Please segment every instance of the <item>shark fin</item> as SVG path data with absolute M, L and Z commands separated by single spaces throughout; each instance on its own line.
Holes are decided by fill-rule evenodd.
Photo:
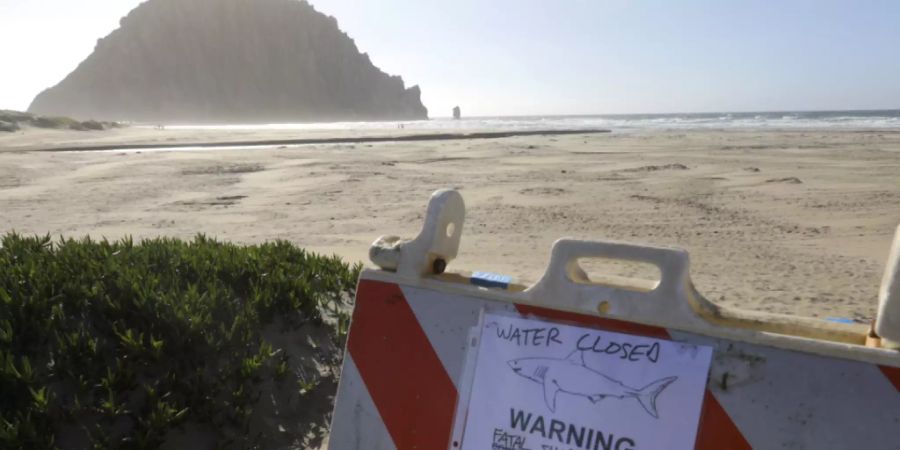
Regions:
M 560 389 L 558 385 L 555 380 L 549 379 L 545 379 L 543 385 L 544 400 L 551 412 L 555 412 L 556 404 L 556 398 L 558 393 Z
M 656 406 L 656 401 L 658 396 L 664 389 L 678 378 L 673 376 L 665 378 L 655 381 L 640 389 L 629 393 L 636 398 L 647 413 L 653 417 L 658 419 L 658 412 Z
M 579 365 L 586 366 L 584 360 L 584 351 L 580 350 L 575 350 L 566 357 L 566 361 L 567 361 L 573 364 Z

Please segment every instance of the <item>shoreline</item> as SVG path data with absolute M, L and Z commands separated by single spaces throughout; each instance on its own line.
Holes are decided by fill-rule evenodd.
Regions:
M 611 133 L 610 129 L 551 129 L 549 130 L 500 131 L 463 133 L 429 133 L 379 136 L 375 135 L 288 139 L 264 139 L 233 141 L 212 141 L 171 143 L 140 143 L 94 144 L 66 146 L 57 146 L 42 148 L 13 149 L 8 151 L 19 152 L 93 152 L 131 150 L 174 150 L 200 148 L 231 149 L 247 147 L 270 147 L 286 145 L 349 144 L 394 142 L 416 142 L 497 139 L 537 136 L 552 136 Z
M 539 139 L 543 136 L 565 139 L 567 135 L 580 135 L 584 137 L 639 135 L 652 139 L 659 136 L 690 135 L 708 133 L 736 136 L 752 134 L 767 135 L 783 133 L 812 135 L 816 134 L 871 135 L 895 136 L 900 134 L 900 128 L 712 128 L 653 128 L 639 129 L 608 127 L 581 127 L 513 128 L 462 128 L 450 130 L 436 128 L 420 129 L 316 129 L 304 130 L 282 129 L 168 129 L 162 130 L 156 129 L 127 127 L 100 131 L 51 130 L 31 128 L 15 133 L 0 133 L 0 153 L 55 152 L 75 152 L 158 151 L 169 152 L 192 151 L 222 151 L 234 149 L 246 149 L 259 150 L 272 147 L 290 147 L 324 145 L 380 144 L 385 145 L 412 143 L 427 145 L 439 142 L 516 139 Z

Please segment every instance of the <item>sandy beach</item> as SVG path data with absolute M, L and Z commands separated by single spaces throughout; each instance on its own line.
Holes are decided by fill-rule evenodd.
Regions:
M 297 137 L 297 132 L 155 130 L 130 128 L 101 132 L 65 132 L 37 131 L 0 137 L 0 232 L 101 238 L 173 236 L 187 238 L 199 233 L 242 243 L 285 238 L 317 252 L 334 253 L 356 262 L 365 260 L 369 244 L 381 234 L 416 236 L 430 192 L 446 186 L 462 190 L 468 210 L 460 256 L 448 270 L 485 270 L 509 274 L 526 284 L 540 278 L 553 241 L 561 237 L 620 240 L 685 248 L 691 252 L 694 283 L 710 300 L 736 307 L 817 317 L 849 317 L 866 321 L 873 318 L 879 284 L 892 235 L 900 217 L 900 130 L 689 130 L 472 140 L 313 145 L 179 151 L 51 152 L 36 149 L 94 143 L 143 143 L 186 144 L 213 139 L 224 141 Z M 304 136 L 364 135 L 398 131 L 307 131 Z M 641 275 L 628 267 L 618 267 L 619 275 Z

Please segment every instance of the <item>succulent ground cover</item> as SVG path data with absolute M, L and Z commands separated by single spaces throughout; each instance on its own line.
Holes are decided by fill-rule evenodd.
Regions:
M 247 246 L 223 243 L 200 236 L 189 242 L 165 238 L 142 241 L 55 240 L 9 234 L 0 238 L 0 448 L 286 448 L 314 445 L 322 439 L 336 380 L 342 342 L 349 321 L 348 308 L 360 267 L 348 265 L 336 257 L 317 256 L 283 241 Z
M 124 126 L 116 122 L 104 122 L 93 120 L 80 121 L 68 117 L 52 116 L 41 116 L 19 111 L 7 110 L 0 110 L 0 132 L 14 132 L 20 130 L 22 126 L 30 126 L 39 128 L 56 129 L 68 129 L 80 131 L 88 131 L 92 130 L 97 131 L 112 128 L 118 128 Z

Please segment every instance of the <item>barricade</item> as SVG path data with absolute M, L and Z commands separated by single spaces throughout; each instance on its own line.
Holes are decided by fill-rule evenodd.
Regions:
M 479 273 L 474 276 L 444 272 L 458 251 L 464 220 L 464 204 L 459 192 L 447 190 L 432 195 L 421 234 L 410 242 L 385 236 L 374 243 L 370 255 L 381 270 L 365 270 L 360 277 L 329 439 L 329 450 L 481 450 L 818 449 L 900 449 L 900 350 L 865 344 L 871 327 L 726 309 L 704 299 L 691 284 L 687 251 L 614 242 L 556 241 L 544 276 L 531 287 L 513 285 L 507 277 Z M 597 284 L 588 279 L 576 263 L 583 258 L 619 259 L 654 264 L 662 275 L 655 286 Z M 880 310 L 891 312 L 891 289 L 898 290 L 888 267 Z M 894 331 L 884 324 L 877 331 Z

